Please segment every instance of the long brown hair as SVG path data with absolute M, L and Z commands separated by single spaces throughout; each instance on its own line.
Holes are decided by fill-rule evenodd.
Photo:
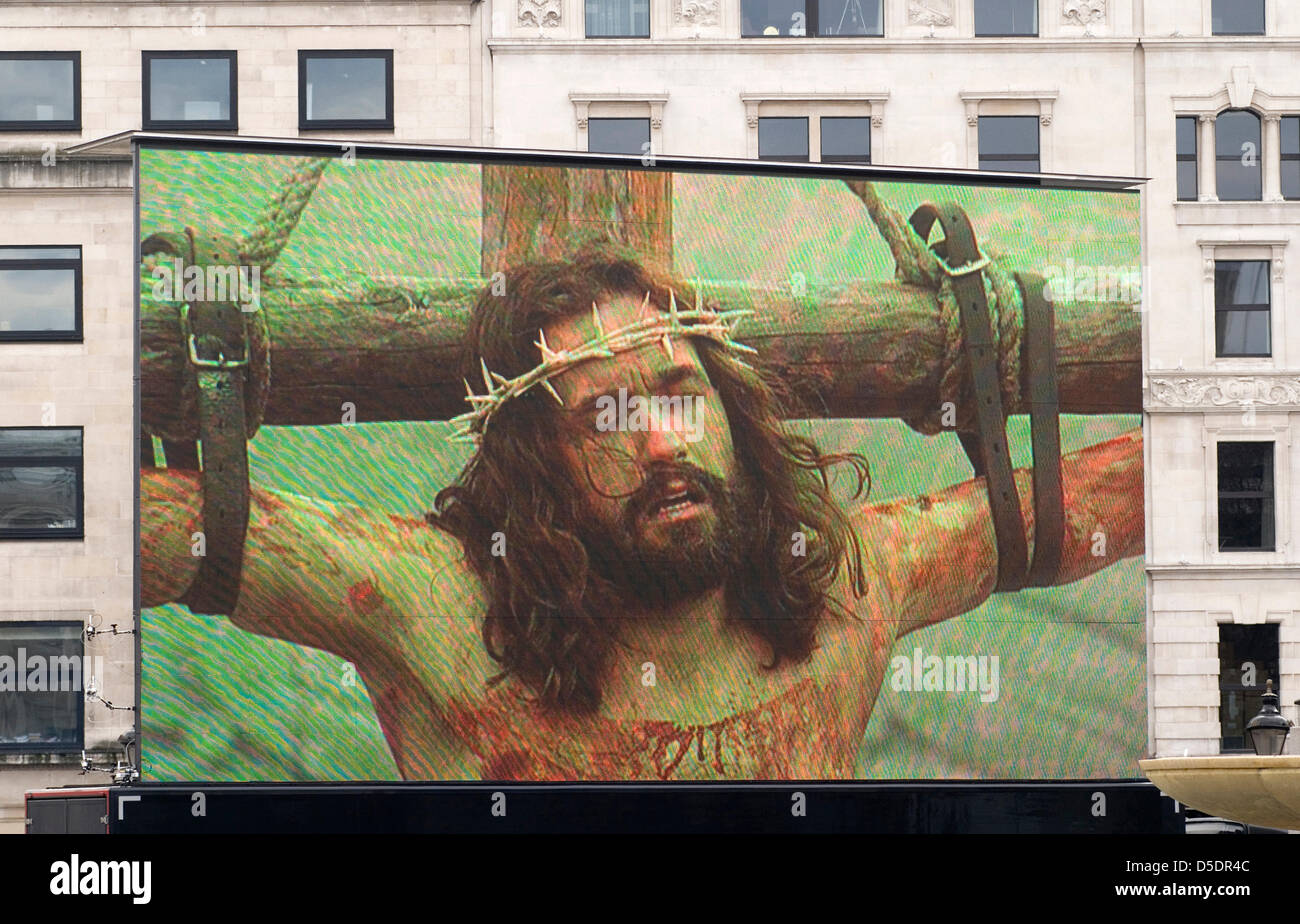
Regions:
M 489 599 L 481 634 L 488 653 L 503 667 L 493 683 L 514 674 L 547 705 L 577 711 L 596 709 L 601 699 L 600 682 L 617 642 L 616 626 L 622 590 L 599 575 L 582 540 L 582 486 L 565 474 L 557 437 L 559 415 L 552 398 L 537 388 L 505 405 L 494 415 L 477 453 L 453 483 L 438 493 L 428 522 L 458 538 Z M 749 561 L 729 577 L 725 590 L 730 613 L 771 647 L 770 667 L 805 660 L 816 646 L 815 629 L 834 603 L 828 594 L 846 560 L 852 588 L 859 597 L 867 591 L 859 539 L 831 494 L 829 469 L 847 462 L 856 478 L 855 499 L 870 489 L 867 460 L 858 454 L 823 454 L 811 440 L 789 434 L 782 423 L 788 402 L 762 373 L 736 363 L 726 348 L 705 338 L 694 338 L 701 361 L 726 410 L 739 465 L 756 487 L 757 521 L 748 525 L 753 544 Z M 466 367 L 478 381 L 480 356 L 491 370 L 511 378 L 531 369 L 540 359 L 535 342 L 538 330 L 559 319 L 590 311 L 590 305 L 617 294 L 645 295 L 666 312 L 671 288 L 680 301 L 693 305 L 692 288 L 642 265 L 631 251 L 605 241 L 584 245 L 568 259 L 529 264 L 507 274 L 505 295 L 486 290 L 475 304 L 468 329 Z M 803 555 L 793 552 L 801 534 Z

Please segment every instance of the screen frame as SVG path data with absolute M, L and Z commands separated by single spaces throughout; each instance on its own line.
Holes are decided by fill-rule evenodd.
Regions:
M 370 141 L 342 141 L 241 136 L 216 136 L 130 130 L 81 147 L 90 149 L 128 145 L 132 159 L 134 212 L 133 260 L 140 265 L 140 163 L 143 150 L 207 151 L 272 155 L 307 156 L 334 154 L 342 158 L 449 162 L 503 165 L 625 169 L 657 172 L 786 177 L 855 178 L 866 180 L 939 184 L 957 186 L 1100 191 L 1138 195 L 1149 178 L 1029 173 L 1002 173 L 975 169 L 937 168 L 814 162 L 806 163 L 656 155 L 649 157 L 535 149 L 512 149 Z M 135 663 L 134 699 L 141 780 L 145 780 L 147 722 L 142 703 L 141 544 L 140 471 L 142 430 L 140 376 L 136 373 L 133 417 L 134 563 L 133 600 Z M 141 306 L 138 285 L 133 294 L 135 369 L 139 370 Z M 430 782 L 409 780 L 384 784 L 412 787 L 428 786 Z M 601 784 L 633 787 L 643 785 L 634 781 L 607 781 Z M 737 785 L 762 785 L 762 781 L 739 781 Z M 289 780 L 261 785 L 291 785 Z M 1143 597 L 1149 599 L 1149 585 Z

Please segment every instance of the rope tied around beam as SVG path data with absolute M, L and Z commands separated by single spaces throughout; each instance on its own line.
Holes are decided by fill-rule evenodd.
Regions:
M 870 181 L 847 180 L 846 185 L 863 203 L 894 257 L 896 278 L 901 282 L 933 290 L 940 308 L 939 324 L 943 345 L 943 355 L 937 381 L 937 400 L 932 408 L 904 419 L 905 423 L 925 436 L 974 426 L 974 410 L 969 399 L 962 327 L 952 280 L 926 241 L 922 240 L 901 213 L 881 202 Z M 998 360 L 999 382 L 1004 407 L 1020 404 L 1022 339 L 1024 326 L 1024 304 L 1019 287 L 996 259 L 990 258 L 983 272 L 985 290 L 998 339 Z M 949 420 L 945 427 L 945 406 L 950 403 L 956 410 L 956 426 Z
M 275 263 L 288 241 L 318 185 L 330 158 L 310 158 L 286 176 L 277 195 L 271 200 L 252 230 L 240 245 L 241 257 L 250 264 L 259 266 L 264 273 Z

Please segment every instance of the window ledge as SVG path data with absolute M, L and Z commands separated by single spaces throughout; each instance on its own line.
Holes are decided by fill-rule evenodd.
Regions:
M 1300 201 L 1258 201 L 1204 202 L 1178 201 L 1174 203 L 1175 223 L 1180 226 L 1235 224 L 1250 225 L 1300 225 Z
M 1290 562 L 1271 562 L 1253 561 L 1246 558 L 1235 558 L 1225 561 L 1216 559 L 1212 561 L 1195 563 L 1179 562 L 1160 562 L 1148 561 L 1144 566 L 1144 571 L 1153 575 L 1168 575 L 1170 580 L 1185 577 L 1208 580 L 1220 580 L 1224 578 L 1241 577 L 1244 570 L 1263 572 L 1282 578 L 1300 578 L 1300 563 Z M 1235 553 L 1243 556 L 1251 553 Z
M 0 752 L 0 766 L 55 766 L 80 767 L 82 751 L 78 750 L 63 753 L 10 751 Z M 87 749 L 86 754 L 93 759 L 118 759 L 121 755 L 107 752 L 93 752 Z

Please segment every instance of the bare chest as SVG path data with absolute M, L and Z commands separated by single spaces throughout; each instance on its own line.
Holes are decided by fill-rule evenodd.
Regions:
M 611 685 L 598 712 L 579 715 L 543 708 L 521 684 L 512 680 L 444 700 L 432 695 L 422 704 L 410 701 L 409 691 L 397 693 L 400 704 L 382 695 L 375 705 L 405 779 L 447 778 L 533 781 L 833 779 L 851 777 L 887 659 L 890 641 L 877 624 L 858 621 L 839 631 L 819 633 L 820 646 L 808 661 L 770 669 L 739 652 L 723 652 L 701 669 L 675 670 L 670 663 L 628 662 L 626 676 Z

